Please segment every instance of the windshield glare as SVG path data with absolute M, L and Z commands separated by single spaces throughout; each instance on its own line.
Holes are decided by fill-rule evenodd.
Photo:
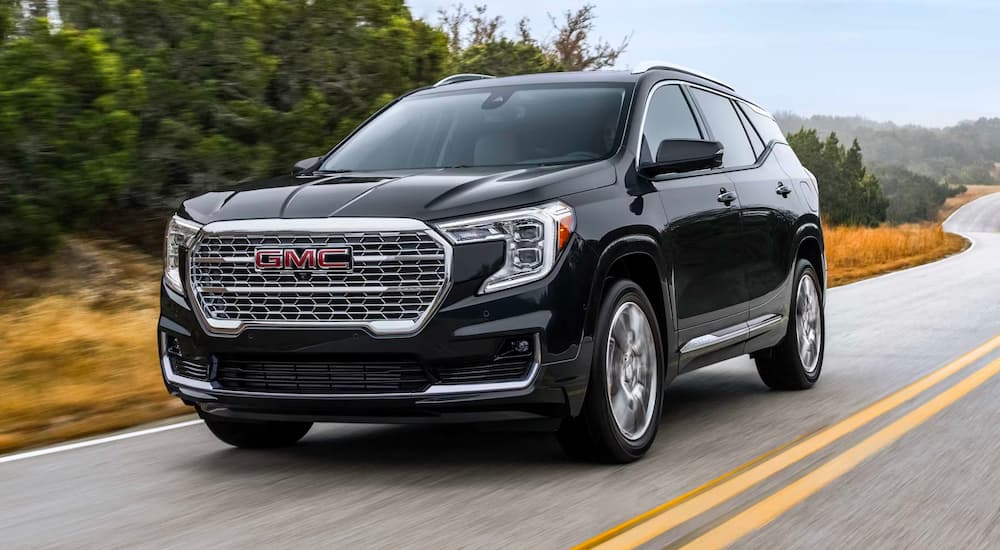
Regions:
M 621 138 L 628 89 L 625 85 L 607 84 L 589 84 L 585 86 L 512 86 L 413 96 L 402 100 L 372 120 L 335 151 L 323 164 L 321 171 L 363 171 L 429 168 L 560 164 L 577 163 L 606 158 L 616 151 Z

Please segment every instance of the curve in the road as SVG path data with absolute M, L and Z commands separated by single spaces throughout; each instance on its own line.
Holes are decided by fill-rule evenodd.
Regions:
M 1000 232 L 1000 192 L 982 197 L 963 206 L 954 212 L 943 224 L 945 231 L 956 233 Z

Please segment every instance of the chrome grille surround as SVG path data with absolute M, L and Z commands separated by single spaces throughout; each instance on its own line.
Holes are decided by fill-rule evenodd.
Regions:
M 218 336 L 236 336 L 248 327 L 279 328 L 361 328 L 380 336 L 406 336 L 418 332 L 434 313 L 450 288 L 452 247 L 441 235 L 419 220 L 397 218 L 313 218 L 309 219 L 262 219 L 214 222 L 203 226 L 187 254 L 185 283 L 195 312 L 206 331 Z M 352 247 L 354 266 L 350 271 L 306 271 L 308 277 L 302 277 L 303 271 L 257 271 L 252 260 L 256 248 L 332 246 Z

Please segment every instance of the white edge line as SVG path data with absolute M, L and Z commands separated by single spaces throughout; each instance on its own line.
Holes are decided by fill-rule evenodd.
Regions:
M 0 464 L 38 457 L 68 451 L 104 444 L 142 436 L 149 435 L 200 424 L 203 420 L 197 419 L 161 426 L 122 433 L 110 436 L 87 440 L 44 448 L 31 451 L 0 456 Z
M 953 212 L 942 222 L 941 221 L 942 228 L 959 212 L 966 207 L 980 200 L 985 198 L 990 197 L 996 194 L 1000 191 L 994 191 L 984 195 L 961 206 Z

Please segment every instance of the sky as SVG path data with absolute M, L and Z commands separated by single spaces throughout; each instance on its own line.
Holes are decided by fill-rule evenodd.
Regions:
M 727 0 L 591 0 L 597 11 L 597 35 L 615 44 L 630 34 L 631 42 L 616 68 L 627 68 L 646 60 L 668 61 L 703 71 L 734 86 L 736 90 L 773 111 L 790 111 L 800 114 L 859 115 L 881 121 L 942 127 L 982 116 L 1000 116 L 1000 0 L 773 0 L 751 1 Z M 544 38 L 553 35 L 547 13 L 557 15 L 581 3 L 563 0 L 472 0 L 464 4 L 486 3 L 492 14 L 504 16 L 511 36 L 517 19 L 528 16 L 536 37 Z M 437 9 L 455 4 L 454 0 L 407 0 L 413 15 L 437 23 Z

